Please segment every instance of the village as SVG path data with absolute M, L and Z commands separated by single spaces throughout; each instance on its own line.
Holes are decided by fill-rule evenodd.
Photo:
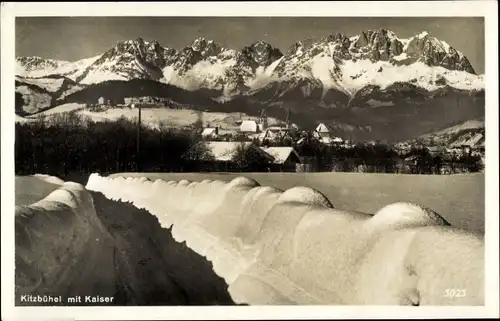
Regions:
M 259 119 L 240 119 L 230 128 L 203 122 L 202 116 L 189 128 L 202 139 L 199 143 L 210 157 L 204 160 L 199 157 L 186 157 L 186 164 L 195 163 L 194 168 L 200 171 L 243 171 L 245 166 L 237 164 L 238 153 L 248 163 L 247 170 L 275 172 L 307 172 L 330 171 L 407 173 L 416 174 L 448 174 L 479 171 L 484 167 L 484 144 L 474 144 L 442 146 L 425 144 L 421 142 L 402 142 L 391 144 L 384 144 L 374 141 L 355 141 L 351 139 L 344 139 L 334 134 L 336 130 L 328 124 L 320 123 L 312 130 L 299 128 L 290 118 L 290 112 L 287 108 L 285 122 L 270 125 L 265 110 L 262 110 Z M 100 97 L 95 104 L 90 104 L 89 108 L 100 111 L 110 108 L 182 108 L 165 98 L 147 97 L 127 97 L 121 101 L 111 100 Z M 193 146 L 192 150 L 199 150 L 201 146 Z

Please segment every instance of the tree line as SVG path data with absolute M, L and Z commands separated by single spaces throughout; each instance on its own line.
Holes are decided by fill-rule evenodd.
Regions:
M 155 128 L 144 125 L 140 126 L 139 149 L 137 142 L 138 137 L 137 122 L 123 117 L 115 121 L 95 122 L 74 112 L 70 112 L 37 119 L 35 122 L 16 123 L 15 140 L 15 170 L 17 175 L 41 173 L 64 177 L 72 173 L 103 173 L 148 171 L 167 172 L 198 171 L 204 168 L 215 168 L 222 171 L 228 170 L 249 171 L 267 171 L 269 161 L 259 155 L 246 152 L 239 145 L 232 166 L 211 166 L 215 160 L 201 138 L 199 127 L 187 130 L 168 128 L 161 124 Z M 300 143 L 295 139 L 286 142 L 285 146 L 293 146 L 301 157 L 303 162 L 312 166 L 315 171 L 338 171 L 351 172 L 356 171 L 394 173 L 439 174 L 443 166 L 451 167 L 452 172 L 468 171 L 473 172 L 481 170 L 482 166 L 480 157 L 467 154 L 448 159 L 441 156 L 433 156 L 425 148 L 414 148 L 403 156 L 387 145 L 365 145 L 361 144 L 347 148 L 342 146 L 329 146 L 322 144 L 306 133 Z
M 19 175 L 25 175 L 37 173 L 45 173 L 64 177 L 75 172 L 86 173 L 97 172 L 101 173 L 147 171 L 164 171 L 168 172 L 181 171 L 183 166 L 183 160 L 182 155 L 194 144 L 199 140 L 198 136 L 186 130 L 171 129 L 161 125 L 157 128 L 152 128 L 144 125 L 140 127 L 139 154 L 137 147 L 138 128 L 136 122 L 123 117 L 115 121 L 95 122 L 75 113 L 66 113 L 38 119 L 32 122 L 22 123 L 16 123 L 15 136 L 15 172 Z

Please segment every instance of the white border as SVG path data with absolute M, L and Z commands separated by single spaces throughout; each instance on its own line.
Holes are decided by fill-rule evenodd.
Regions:
M 1 10 L 1 146 L 1 186 L 2 222 L 1 227 L 2 265 L 1 269 L 2 291 L 2 320 L 25 319 L 30 320 L 43 319 L 137 319 L 235 319 L 264 318 L 268 319 L 291 318 L 296 319 L 319 318 L 378 318 L 427 317 L 438 318 L 499 317 L 499 274 L 498 167 L 498 32 L 497 1 L 487 1 L 353 2 L 309 2 L 224 2 L 144 3 L 2 3 Z M 15 16 L 333 16 L 420 16 L 470 16 L 485 17 L 486 57 L 485 61 L 486 79 L 486 206 L 485 234 L 486 244 L 486 307 L 387 307 L 355 306 L 331 307 L 327 306 L 237 307 L 94 307 L 37 308 L 14 307 L 13 293 L 14 285 L 14 214 L 14 149 L 14 81 L 14 20 Z

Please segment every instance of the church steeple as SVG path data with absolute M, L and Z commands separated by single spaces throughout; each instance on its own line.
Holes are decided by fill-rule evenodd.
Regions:
M 261 114 L 259 120 L 259 126 L 261 131 L 265 131 L 267 129 L 268 125 L 268 120 L 265 109 L 262 109 Z

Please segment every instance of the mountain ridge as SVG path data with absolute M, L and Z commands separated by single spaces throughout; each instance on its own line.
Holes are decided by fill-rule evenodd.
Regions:
M 83 103 L 94 103 L 95 97 L 109 95 L 112 87 L 113 96 L 139 95 L 141 90 L 129 86 L 146 84 L 136 80 L 151 81 L 154 88 L 163 88 L 184 102 L 182 95 L 193 95 L 195 101 L 220 111 L 232 110 L 259 114 L 261 109 L 276 110 L 276 115 L 283 115 L 282 109 L 287 108 L 306 125 L 322 122 L 352 123 L 361 128 L 373 128 L 371 132 L 359 131 L 360 137 L 376 139 L 403 139 L 416 137 L 435 127 L 445 128 L 455 122 L 465 121 L 484 115 L 484 75 L 477 75 L 465 55 L 448 44 L 431 36 L 427 31 L 406 39 L 400 38 L 390 30 L 378 29 L 360 32 L 357 36 L 349 37 L 340 33 L 328 35 L 318 40 L 304 40 L 295 42 L 284 52 L 264 41 L 256 41 L 238 50 L 224 47 L 214 41 L 199 37 L 181 49 L 162 47 L 158 41 L 147 41 L 141 38 L 121 41 L 101 55 L 72 62 L 45 61 L 18 56 L 16 86 L 36 85 L 38 80 L 40 89 L 59 76 L 67 78 L 64 89 L 50 91 L 52 105 L 70 102 Z M 21 95 L 25 102 L 31 100 L 24 86 Z M 178 91 L 168 87 L 158 87 L 154 82 L 183 89 Z M 31 104 L 27 113 L 36 112 L 36 104 Z M 24 109 L 19 98 L 20 107 L 16 106 L 16 111 Z M 109 82 L 116 82 L 111 86 L 105 85 Z M 397 130 L 393 135 L 391 129 Z
M 282 59 L 270 73 L 282 78 L 293 68 L 298 73 L 307 70 L 309 59 L 326 60 L 323 64 L 333 63 L 334 66 L 325 66 L 335 73 L 340 71 L 343 60 L 355 63 L 360 60 L 367 60 L 373 63 L 386 62 L 394 66 L 408 66 L 418 62 L 430 67 L 441 67 L 451 72 L 456 71 L 478 76 L 464 54 L 442 41 L 430 36 L 426 31 L 408 39 L 400 39 L 391 31 L 380 29 L 364 31 L 353 37 L 348 37 L 340 33 L 324 37 L 318 41 L 312 41 L 305 45 L 305 41 L 299 41 L 293 44 L 285 54 L 265 41 L 257 41 L 239 50 L 223 47 L 213 41 L 200 37 L 187 46 L 181 49 L 162 47 L 157 40 L 146 41 L 140 37 L 134 40 L 121 41 L 101 55 L 72 62 L 36 57 L 20 57 L 16 59 L 18 65 L 17 74 L 23 76 L 29 76 L 34 72 L 42 73 L 42 69 L 49 67 L 53 72 L 62 66 L 67 68 L 63 74 L 75 77 L 75 81 L 87 84 L 111 79 L 105 77 L 101 80 L 97 77 L 100 71 L 117 72 L 114 79 L 118 80 L 149 77 L 154 80 L 162 79 L 167 82 L 176 82 L 175 76 L 185 76 L 188 71 L 202 61 L 207 61 L 207 67 L 218 68 L 222 70 L 212 70 L 209 74 L 215 78 L 236 72 L 241 79 L 236 79 L 247 83 L 257 77 L 257 69 L 267 68 L 277 60 Z M 97 73 L 94 78 L 85 79 L 82 73 L 93 73 Z M 217 87 L 217 78 L 212 84 L 200 84 L 205 87 Z M 328 75 L 319 77 L 323 83 L 330 81 Z M 77 75 L 73 75 L 77 69 L 86 69 Z M 151 69 L 157 69 L 154 75 L 150 74 Z M 179 83 L 173 83 L 182 87 L 188 85 Z M 332 60 L 322 59 L 326 55 Z

